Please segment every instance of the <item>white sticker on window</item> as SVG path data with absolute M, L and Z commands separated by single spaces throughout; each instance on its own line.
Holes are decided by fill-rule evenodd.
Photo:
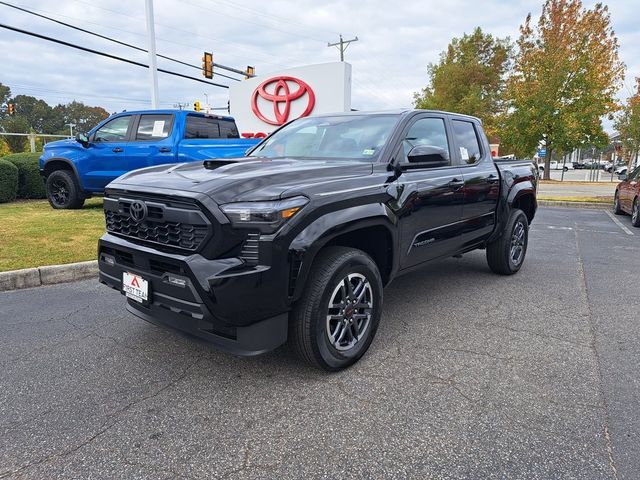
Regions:
M 365 155 L 370 156 L 375 154 L 375 150 L 373 149 L 365 149 L 364 151 L 363 149 L 362 155 Z
M 460 152 L 462 160 L 466 161 L 469 160 L 469 155 L 468 150 L 464 147 L 460 147 Z
M 155 137 L 165 137 L 164 131 L 165 121 L 163 120 L 156 120 L 154 122 L 152 136 Z

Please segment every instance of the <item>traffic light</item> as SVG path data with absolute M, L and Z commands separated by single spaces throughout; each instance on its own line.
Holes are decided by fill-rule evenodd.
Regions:
M 11 115 L 15 115 L 15 104 L 11 103 L 9 103 L 8 106 L 8 114 Z
M 247 66 L 245 79 L 248 79 L 255 76 L 255 67 L 251 66 Z
M 194 109 L 196 112 L 200 112 L 201 110 L 201 106 L 200 101 L 195 101 L 194 104 Z
M 213 78 L 213 62 L 212 53 L 204 52 L 202 59 L 202 72 L 203 76 L 209 79 Z

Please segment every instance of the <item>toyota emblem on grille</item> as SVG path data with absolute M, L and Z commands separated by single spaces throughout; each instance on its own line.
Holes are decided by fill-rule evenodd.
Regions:
M 129 210 L 130 217 L 134 222 L 139 223 L 145 219 L 147 215 L 147 207 L 145 203 L 140 201 L 135 201 L 131 203 Z

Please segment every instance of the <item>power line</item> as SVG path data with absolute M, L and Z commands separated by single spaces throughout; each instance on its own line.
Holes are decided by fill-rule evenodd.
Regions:
M 114 55 L 85 47 L 51 37 L 21 29 L 0 23 L 0 28 L 4 28 L 10 30 L 27 35 L 35 37 L 55 43 L 98 55 L 117 60 L 145 68 L 149 68 L 149 66 L 139 62 Z M 229 86 L 192 77 L 180 73 L 159 68 L 158 71 L 167 74 L 215 86 L 222 88 L 229 88 Z
M 0 4 L 53 22 L 78 31 L 101 38 L 114 43 L 119 44 L 148 54 L 148 50 L 129 43 L 118 40 L 108 36 L 97 33 L 56 19 L 27 9 L 19 6 L 8 3 L 4 1 L 0 1 Z M 200 70 L 202 69 L 199 66 L 187 63 L 177 59 L 163 55 L 157 53 L 157 57 L 159 57 L 182 65 Z M 241 81 L 239 79 L 219 73 L 216 73 L 216 75 L 236 81 Z M 215 64 L 217 67 L 236 72 L 236 70 L 221 65 Z

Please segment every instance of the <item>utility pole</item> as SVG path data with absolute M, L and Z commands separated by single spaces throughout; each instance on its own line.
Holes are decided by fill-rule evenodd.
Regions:
M 152 101 L 152 109 L 159 109 L 159 97 L 157 73 L 157 66 L 156 49 L 154 25 L 153 0 L 145 0 L 146 21 L 148 40 L 149 69 L 151 77 Z
M 350 43 L 358 41 L 358 37 L 356 36 L 355 38 L 348 40 L 343 40 L 342 34 L 340 34 L 339 37 L 339 41 L 335 43 L 328 43 L 327 46 L 330 47 L 334 46 L 338 47 L 338 48 L 340 52 L 340 61 L 344 62 L 344 51 L 346 50 Z

